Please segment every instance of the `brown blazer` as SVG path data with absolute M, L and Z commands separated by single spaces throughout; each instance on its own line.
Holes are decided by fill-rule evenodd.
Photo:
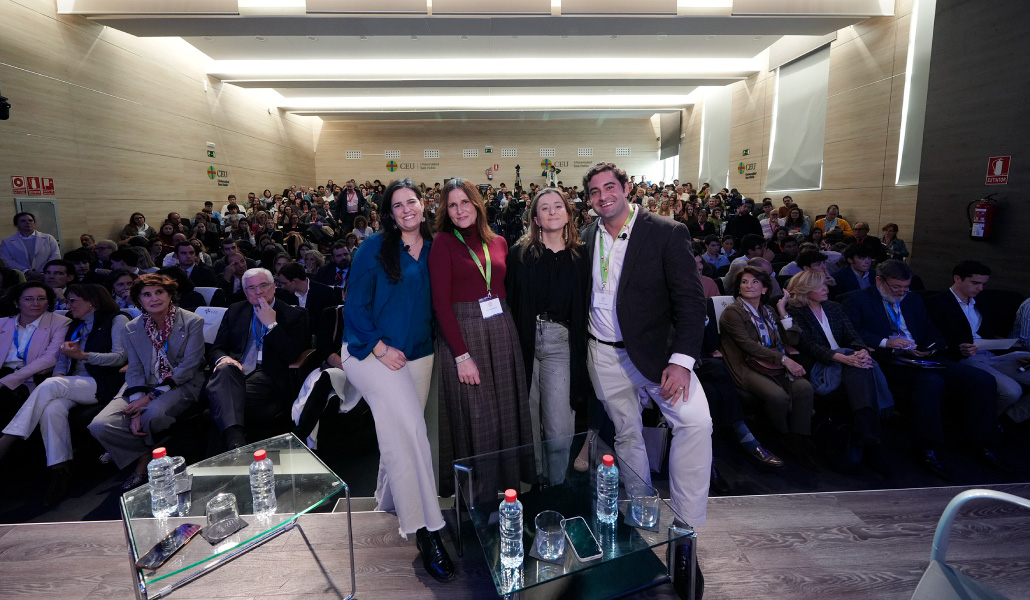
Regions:
M 767 347 L 762 344 L 760 335 L 747 310 L 737 302 L 726 307 L 720 319 L 721 351 L 725 358 L 725 363 L 732 376 L 737 387 L 749 389 L 744 380 L 753 377 L 769 378 L 768 376 L 757 372 L 747 366 L 745 358 L 751 356 L 778 364 L 782 361 L 784 354 L 774 347 Z M 801 335 L 800 326 L 795 321 L 790 329 L 784 329 L 781 323 L 777 320 L 777 331 L 783 344 L 793 346 L 799 343 Z

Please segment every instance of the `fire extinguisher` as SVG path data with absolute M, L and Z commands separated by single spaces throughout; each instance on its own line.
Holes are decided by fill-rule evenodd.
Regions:
M 971 228 L 970 238 L 974 239 L 989 239 L 991 235 L 993 222 L 997 205 L 992 197 L 997 194 L 993 193 L 981 199 L 970 203 L 967 207 L 967 215 L 969 219 Z
M 485 172 L 487 176 L 488 180 L 492 180 L 494 171 L 490 168 L 486 168 Z

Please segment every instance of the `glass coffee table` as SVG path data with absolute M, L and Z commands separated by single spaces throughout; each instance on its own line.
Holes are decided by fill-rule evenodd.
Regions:
M 616 454 L 596 437 L 584 434 L 461 459 L 454 461 L 459 555 L 463 555 L 461 536 L 463 505 L 483 551 L 499 595 L 506 598 L 610 598 L 670 582 L 675 546 L 682 546 L 696 562 L 696 536 L 691 529 L 674 524 L 674 515 L 666 500 L 659 499 L 657 520 L 652 527 L 642 527 L 630 517 L 630 497 L 650 488 L 638 476 L 620 463 L 620 488 L 619 513 L 614 524 L 600 523 L 596 517 L 596 472 L 603 454 Z M 567 541 L 564 555 L 556 562 L 548 562 L 531 556 L 535 538 L 535 516 L 545 510 L 555 510 L 566 518 L 582 516 L 601 546 L 602 556 L 595 560 L 579 561 Z M 522 502 L 525 558 L 521 569 L 507 569 L 501 566 L 498 509 L 503 491 L 508 488 L 516 489 Z M 582 472 L 575 469 L 573 460 L 585 443 L 590 443 L 588 468 Z
M 351 591 L 347 598 L 353 598 L 355 591 L 354 555 L 349 487 L 293 434 L 285 434 L 239 448 L 188 466 L 178 479 L 188 481 L 190 490 L 179 493 L 179 515 L 157 520 L 152 516 L 149 483 L 121 495 L 120 503 L 137 597 L 142 600 L 154 600 L 165 597 L 175 589 L 222 565 L 293 527 L 298 517 L 316 508 L 341 492 L 346 495 L 351 579 Z M 178 526 L 185 523 L 207 525 L 205 509 L 209 500 L 219 493 L 231 493 L 235 495 L 240 516 L 248 525 L 214 546 L 198 534 L 156 570 L 138 569 L 135 562 Z M 269 518 L 259 519 L 253 515 L 249 471 L 254 451 L 264 448 L 274 465 L 277 512 Z

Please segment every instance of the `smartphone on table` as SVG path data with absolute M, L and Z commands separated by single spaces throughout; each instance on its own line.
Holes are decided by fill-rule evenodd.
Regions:
M 577 559 L 582 562 L 598 559 L 602 556 L 602 550 L 596 538 L 589 528 L 588 524 L 584 518 L 579 516 L 570 518 L 564 520 L 565 530 L 565 534 L 576 555 Z
M 201 526 L 194 524 L 182 524 L 168 534 L 143 556 L 136 561 L 136 567 L 152 570 L 159 568 L 201 530 Z

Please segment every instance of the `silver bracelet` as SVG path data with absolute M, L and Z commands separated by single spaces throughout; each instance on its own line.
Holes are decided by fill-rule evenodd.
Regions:
M 456 365 L 470 359 L 471 357 L 470 353 L 466 352 L 466 353 L 455 358 L 455 363 Z
M 381 359 L 386 356 L 388 352 L 390 347 L 387 345 L 385 350 L 384 351 L 381 355 L 375 355 L 374 350 L 373 352 L 373 356 L 377 359 Z

